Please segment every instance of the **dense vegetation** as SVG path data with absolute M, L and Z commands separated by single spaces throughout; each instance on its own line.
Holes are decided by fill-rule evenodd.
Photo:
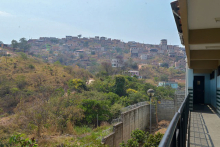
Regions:
M 96 146 L 100 145 L 100 141 L 96 138 L 106 134 L 101 133 L 103 129 L 107 129 L 111 120 L 118 117 L 122 108 L 140 102 L 149 100 L 146 91 L 150 88 L 155 89 L 155 98 L 172 98 L 174 95 L 174 90 L 168 87 L 157 87 L 136 78 L 125 75 L 119 75 L 117 70 L 113 69 L 107 65 L 103 64 L 100 66 L 98 71 L 95 75 L 79 67 L 63 66 L 59 64 L 53 64 L 45 63 L 37 58 L 27 56 L 24 52 L 14 57 L 1 57 L 0 68 L 0 144 L 7 143 L 11 135 L 18 133 L 22 133 L 29 138 L 38 137 L 38 144 L 41 146 L 45 145 L 52 146 L 60 144 L 72 145 L 75 144 L 75 146 L 85 144 L 91 141 Z M 64 139 L 58 139 L 51 136 L 60 136 L 65 134 L 69 135 Z M 88 79 L 92 79 L 95 81 L 89 84 Z M 97 114 L 98 116 L 98 127 L 97 124 Z
M 119 145 L 122 147 L 141 147 L 139 146 L 146 147 L 158 147 L 161 140 L 163 136 L 164 135 L 159 132 L 157 134 L 153 135 L 154 134 L 150 134 L 147 132 L 145 133 L 144 131 L 137 129 L 138 130 L 134 130 L 131 135 L 131 139 L 128 140 L 127 143 L 124 143 L 124 142 Z

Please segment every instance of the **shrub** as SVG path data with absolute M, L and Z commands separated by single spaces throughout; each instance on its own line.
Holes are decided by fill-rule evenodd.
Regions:
M 131 132 L 133 133 L 131 135 L 132 139 L 134 139 L 138 141 L 139 143 L 144 141 L 146 137 L 146 135 L 144 131 L 137 129 Z
M 127 141 L 127 143 L 126 145 L 123 141 L 120 145 L 122 147 L 141 147 L 139 146 L 146 147 L 158 147 L 161 140 L 163 136 L 164 135 L 158 132 L 158 133 L 154 135 L 152 134 L 149 135 L 148 131 L 146 134 L 144 131 L 138 129 L 134 131 L 133 131 L 131 135 L 132 138 Z
M 23 60 L 27 60 L 28 58 L 28 56 L 24 53 L 20 53 L 21 57 Z
M 27 84 L 26 79 L 25 81 L 25 76 L 17 76 L 16 80 L 16 84 L 19 89 L 23 89 Z
M 163 138 L 163 133 L 162 135 L 159 131 L 158 133 L 154 135 L 150 134 L 146 140 L 145 144 L 142 146 L 147 147 L 155 147 L 159 146 L 159 144 L 162 138 Z
M 31 64 L 28 66 L 30 69 L 34 69 L 35 67 L 35 66 Z
M 80 79 L 72 79 L 74 80 L 70 80 L 68 83 L 69 88 L 73 90 L 75 90 L 79 92 L 83 90 L 86 90 L 87 88 L 85 82 Z
M 19 135 L 14 135 L 9 139 L 9 143 L 13 145 L 13 146 L 16 145 L 16 146 L 19 145 L 22 147 L 36 147 L 39 145 L 37 144 L 36 143 L 36 142 L 34 138 L 30 139 L 29 138 L 25 139 L 23 138 L 24 134 L 17 134 Z
M 130 94 L 133 93 L 137 93 L 137 91 L 133 89 L 130 88 L 126 90 L 126 93 Z

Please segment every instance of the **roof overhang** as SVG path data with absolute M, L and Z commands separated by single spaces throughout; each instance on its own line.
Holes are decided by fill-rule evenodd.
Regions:
M 219 8 L 220 4 L 220 0 L 214 0 L 210 1 L 206 0 L 178 0 L 171 3 L 171 6 L 176 24 L 178 32 L 179 33 L 181 42 L 185 47 L 187 58 L 188 67 L 199 73 L 204 72 L 204 73 L 211 72 L 218 67 L 220 59 L 220 10 Z

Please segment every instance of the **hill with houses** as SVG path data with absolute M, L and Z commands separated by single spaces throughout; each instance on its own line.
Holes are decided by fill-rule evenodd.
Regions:
M 1 44 L 2 49 L 1 51 L 2 53 L 7 51 L 7 54 L 12 54 L 23 51 L 30 55 L 41 58 L 46 62 L 51 63 L 59 63 L 63 65 L 72 66 L 74 67 L 75 65 L 88 70 L 95 75 L 98 71 L 99 66 L 103 63 L 109 63 L 105 65 L 107 65 L 117 69 L 119 73 L 124 73 L 137 76 L 141 78 L 145 79 L 153 84 L 157 85 L 158 81 L 162 81 L 184 83 L 185 79 L 184 73 L 186 64 L 185 59 L 186 55 L 185 52 L 185 48 L 181 47 L 177 45 L 168 45 L 167 40 L 163 39 L 157 44 L 146 44 L 133 41 L 125 42 L 118 39 L 113 39 L 105 37 L 101 37 L 97 36 L 88 38 L 80 35 L 76 36 L 66 36 L 65 38 L 47 37 L 41 37 L 38 39 L 33 39 L 25 40 L 25 38 L 21 38 L 20 42 L 24 43 L 23 48 L 19 47 L 19 42 L 13 39 L 10 45 Z M 26 51 L 24 48 L 27 46 Z

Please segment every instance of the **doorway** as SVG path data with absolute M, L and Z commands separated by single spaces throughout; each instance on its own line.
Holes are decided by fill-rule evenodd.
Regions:
M 205 80 L 204 76 L 194 76 L 193 87 L 193 104 L 204 104 L 204 78 Z

